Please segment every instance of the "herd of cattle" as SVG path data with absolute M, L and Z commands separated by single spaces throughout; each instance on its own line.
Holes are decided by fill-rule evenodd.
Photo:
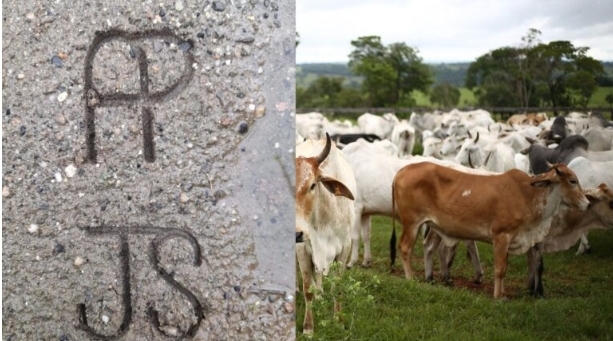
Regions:
M 483 273 L 475 241 L 492 243 L 494 252 L 494 297 L 503 297 L 508 254 L 528 254 L 529 291 L 542 296 L 542 254 L 569 249 L 579 241 L 579 253 L 589 250 L 587 230 L 613 228 L 613 123 L 596 114 L 587 115 L 575 113 L 550 119 L 544 114 L 516 114 L 506 122 L 496 122 L 486 110 L 467 111 L 453 110 L 447 113 L 412 114 L 409 120 L 400 120 L 393 114 L 378 116 L 366 113 L 357 119 L 357 126 L 348 121 L 330 121 L 320 113 L 296 114 L 296 254 L 302 276 L 306 308 L 303 333 L 313 332 L 312 295 L 311 284 L 319 288 L 334 259 L 350 267 L 358 263 L 358 248 L 360 236 L 364 245 L 363 266 L 370 266 L 370 215 L 385 215 L 401 221 L 402 233 L 398 244 L 405 275 L 410 280 L 414 275 L 410 259 L 420 227 L 425 226 L 424 259 L 426 280 L 432 280 L 434 251 L 438 251 L 443 279 L 449 282 L 449 269 L 458 241 L 466 242 L 475 272 L 475 281 L 480 283 Z M 416 140 L 422 141 L 423 155 L 412 155 Z M 391 245 L 395 255 L 396 243 Z

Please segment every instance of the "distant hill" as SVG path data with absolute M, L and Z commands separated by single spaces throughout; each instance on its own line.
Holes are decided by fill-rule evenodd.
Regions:
M 345 86 L 357 87 L 361 84 L 362 78 L 352 74 L 347 64 L 337 63 L 310 63 L 308 64 L 298 64 L 296 75 L 296 86 L 306 88 L 315 79 L 319 76 L 336 77 L 346 77 Z M 450 63 L 428 64 L 433 71 L 435 76 L 434 85 L 444 82 L 448 82 L 459 87 L 463 86 L 466 73 L 470 63 Z
M 346 78 L 344 86 L 357 87 L 361 84 L 362 78 L 352 74 L 347 64 L 337 63 L 310 63 L 308 64 L 298 64 L 296 75 L 296 86 L 306 88 L 315 79 L 320 76 L 335 77 L 342 77 Z M 433 85 L 445 82 L 452 84 L 458 87 L 463 87 L 467 71 L 471 63 L 465 62 L 463 63 L 447 63 L 427 64 L 433 71 L 435 79 Z M 613 61 L 602 62 L 607 78 L 613 80 Z

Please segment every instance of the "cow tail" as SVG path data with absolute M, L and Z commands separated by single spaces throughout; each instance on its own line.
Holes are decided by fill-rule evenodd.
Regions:
M 396 239 L 395 220 L 396 222 L 395 216 L 396 218 L 395 205 L 394 186 L 392 183 L 392 219 L 393 229 L 390 241 L 390 252 L 391 270 L 393 270 L 395 264 L 396 252 Z

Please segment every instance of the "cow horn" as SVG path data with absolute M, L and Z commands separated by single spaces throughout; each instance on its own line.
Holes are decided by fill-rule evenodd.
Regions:
M 472 139 L 472 133 L 471 135 L 470 131 L 467 130 L 468 137 L 471 139 Z
M 468 156 L 468 161 L 470 168 L 474 169 L 475 168 L 472 162 L 471 158 L 471 154 L 469 151 Z
M 331 141 L 329 136 L 327 132 L 326 133 L 326 144 L 324 148 L 320 154 L 318 155 L 316 160 L 317 160 L 318 165 L 322 163 L 327 157 L 330 151 L 331 147 Z
M 476 144 L 478 142 L 479 138 L 479 132 L 477 132 L 476 137 L 474 141 Z

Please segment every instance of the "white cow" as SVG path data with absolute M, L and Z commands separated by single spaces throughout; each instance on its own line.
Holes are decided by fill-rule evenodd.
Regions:
M 298 133 L 302 137 L 315 140 L 318 140 L 324 137 L 325 132 L 325 128 L 329 121 L 320 113 L 312 112 L 313 113 L 301 114 L 295 114 L 296 125 L 296 129 Z
M 392 131 L 390 140 L 398 147 L 398 157 L 407 157 L 412 155 L 413 148 L 415 144 L 416 136 L 415 129 L 410 125 L 408 121 L 403 120 L 394 126 Z
M 602 183 L 606 184 L 609 188 L 613 188 L 613 161 L 600 162 L 587 160 L 585 157 L 578 157 L 569 162 L 568 167 L 574 171 L 582 187 L 587 188 L 595 188 Z M 581 240 L 576 255 L 582 254 L 591 248 L 587 239 L 587 233 L 582 235 L 581 236 Z
M 510 147 L 503 143 L 495 141 L 482 143 L 486 146 L 482 146 L 479 142 L 479 133 L 473 138 L 469 138 L 465 140 L 456 156 L 456 161 L 461 165 L 472 168 L 482 168 L 494 172 L 502 173 L 515 168 L 515 151 Z
M 387 113 L 381 116 L 375 115 L 368 113 L 366 113 L 358 117 L 358 125 L 363 133 L 368 134 L 373 134 L 378 136 L 382 139 L 389 139 L 389 138 L 394 127 L 399 121 L 395 115 L 391 113 Z
M 323 276 L 327 274 L 333 261 L 337 260 L 344 267 L 351 248 L 350 230 L 354 223 L 355 215 L 353 200 L 356 190 L 355 178 L 350 166 L 345 160 L 341 151 L 337 149 L 331 141 L 327 134 L 325 140 L 308 140 L 297 146 L 295 163 L 296 175 L 296 254 L 302 276 L 306 310 L 302 333 L 311 334 L 314 326 L 312 310 L 312 302 L 314 294 L 310 289 L 313 280 L 317 288 L 321 288 Z

